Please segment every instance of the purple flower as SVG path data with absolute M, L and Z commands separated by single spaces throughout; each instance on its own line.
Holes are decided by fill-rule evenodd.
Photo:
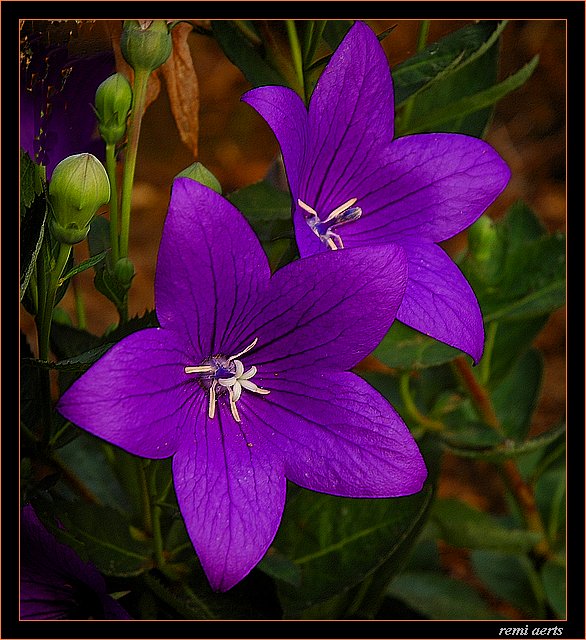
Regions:
M 277 532 L 285 501 L 286 478 L 312 490 L 343 496 L 362 497 L 394 497 L 419 492 L 427 473 L 418 447 L 399 416 L 383 397 L 349 369 L 371 352 L 388 330 L 402 297 L 406 280 L 406 264 L 402 248 L 392 245 L 322 254 L 288 264 L 271 276 L 266 257 L 255 234 L 241 214 L 219 194 L 188 178 L 175 179 L 159 251 L 155 283 L 155 301 L 160 327 L 138 331 L 118 343 L 69 388 L 57 405 L 61 413 L 80 427 L 136 455 L 154 459 L 172 456 L 176 495 L 189 535 L 212 587 L 223 592 L 238 582 L 260 561 Z
M 106 591 L 106 584 L 103 577 L 92 563 L 83 561 L 72 549 L 59 542 L 45 528 L 38 518 L 32 506 L 24 506 L 21 515 L 20 610 L 22 620 L 75 619 L 131 619 L 128 614 Z
M 443 133 L 410 135 L 394 140 L 394 112 L 392 79 L 384 51 L 371 29 L 362 22 L 356 22 L 333 55 L 318 81 L 307 109 L 298 95 L 287 87 L 267 86 L 250 90 L 242 99 L 258 111 L 271 127 L 280 145 L 293 200 L 293 214 L 297 243 L 302 257 L 331 249 L 372 245 L 390 242 L 400 244 L 408 255 L 409 279 L 397 319 L 419 331 L 468 353 L 477 363 L 483 352 L 484 332 L 481 313 L 473 291 L 457 267 L 437 243 L 450 238 L 474 222 L 506 186 L 510 173 L 505 163 L 486 142 L 469 136 Z
M 48 44 L 51 31 L 37 31 L 29 27 L 28 32 L 22 36 L 22 45 L 20 81 L 20 145 L 35 162 L 46 166 L 48 179 L 58 162 L 71 155 L 87 151 L 100 158 L 104 157 L 104 144 L 98 133 L 96 116 L 92 108 L 97 87 L 107 77 L 114 72 L 114 57 L 111 51 L 101 52 L 81 57 L 69 54 L 67 43 Z

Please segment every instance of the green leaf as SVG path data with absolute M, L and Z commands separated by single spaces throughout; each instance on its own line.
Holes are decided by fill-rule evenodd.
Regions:
M 415 495 L 392 499 L 348 499 L 301 490 L 287 504 L 282 523 L 274 543 L 275 549 L 297 566 L 301 576 L 301 585 L 297 590 L 289 583 L 280 583 L 279 589 L 281 600 L 287 614 L 296 617 L 302 610 L 346 591 L 371 574 L 385 562 L 394 563 L 399 568 L 405 555 L 405 542 L 414 543 L 414 532 L 421 525 L 431 498 L 431 488 L 427 487 Z
M 108 462 L 106 448 L 111 446 L 98 438 L 80 430 L 77 438 L 60 449 L 59 454 L 60 460 L 77 476 L 99 501 L 105 505 L 117 510 L 121 514 L 127 512 L 129 497 L 123 489 L 112 467 Z
M 519 609 L 530 617 L 545 618 L 543 589 L 539 577 L 530 560 L 525 555 L 513 555 L 498 551 L 476 550 L 471 553 L 472 565 L 477 576 L 495 596 L 503 599 Z
M 399 108 L 407 99 L 431 84 L 444 79 L 451 73 L 463 67 L 482 55 L 493 46 L 506 26 L 508 22 L 481 21 L 475 24 L 464 27 L 427 46 L 423 51 L 413 56 L 397 66 L 393 70 L 393 77 L 396 103 Z
M 565 425 L 562 425 L 521 443 L 516 443 L 512 440 L 508 439 L 503 441 L 499 445 L 492 447 L 476 448 L 470 447 L 466 448 L 460 442 L 453 440 L 448 436 L 443 436 L 444 444 L 448 450 L 458 456 L 484 460 L 493 462 L 497 462 L 511 458 L 521 457 L 544 448 L 557 440 L 565 431 Z
M 290 262 L 296 251 L 291 212 L 291 199 L 290 194 L 275 187 L 267 180 L 263 180 L 234 192 L 227 197 L 245 216 L 261 242 L 266 253 L 273 271 L 284 263 Z
M 233 192 L 228 196 L 228 200 L 243 213 L 262 242 L 271 241 L 280 238 L 292 238 L 293 234 L 291 210 L 291 199 L 290 194 L 274 187 L 268 181 L 263 180 Z
M 563 619 L 566 617 L 566 570 L 562 563 L 551 560 L 547 560 L 541 569 L 541 577 L 546 596 L 549 604 L 558 618 Z
M 104 260 L 106 256 L 109 252 L 109 250 L 105 250 L 105 251 L 93 256 L 79 264 L 69 271 L 62 276 L 59 281 L 59 285 L 63 284 L 67 280 L 76 275 L 96 265 Z
M 539 61 L 539 56 L 535 55 L 529 63 L 503 81 L 490 87 L 459 98 L 444 106 L 440 106 L 412 121 L 402 135 L 428 131 L 448 130 L 453 131 L 454 127 L 449 125 L 457 115 L 459 120 L 492 106 L 499 100 L 524 84 L 532 74 Z M 457 126 L 457 131 L 466 133 Z
M 45 234 L 45 225 L 48 212 L 48 207 L 43 167 L 33 163 L 27 153 L 21 150 L 21 167 L 20 228 L 20 298 L 22 302 L 34 272 Z M 36 309 L 32 310 L 36 313 Z
M 390 329 L 373 354 L 389 367 L 404 369 L 416 369 L 435 366 L 451 361 L 457 356 L 461 355 L 460 351 L 425 335 L 396 320 L 395 320 Z
M 354 20 L 328 20 L 322 34 L 324 40 L 332 50 L 335 50 L 339 45 L 347 33 L 354 23 Z
M 565 465 L 546 471 L 538 480 L 535 487 L 535 499 L 542 518 L 545 525 L 548 537 L 552 545 L 556 547 L 563 543 L 566 531 L 566 471 Z
M 431 571 L 409 571 L 398 575 L 387 590 L 388 595 L 402 601 L 416 611 L 430 619 L 443 620 L 467 620 L 496 619 L 500 617 L 488 607 L 481 597 L 470 585 L 445 575 Z
M 543 367 L 543 359 L 539 351 L 530 348 L 517 362 L 507 377 L 494 390 L 492 394 L 492 403 L 506 435 L 517 442 L 524 441 L 530 428 L 532 415 L 536 407 L 541 386 Z
M 120 511 L 108 506 L 62 500 L 55 500 L 50 507 L 45 503 L 36 511 L 50 529 L 57 539 L 75 549 L 83 559 L 89 560 L 95 564 L 99 571 L 108 576 L 128 577 L 138 575 L 152 567 L 151 550 L 145 543 L 137 540 L 131 534 L 131 523 L 124 519 Z M 52 513 L 58 513 L 61 527 L 52 522 Z
M 33 162 L 28 153 L 21 148 L 20 151 L 20 191 L 21 219 L 25 209 L 30 208 L 36 198 L 45 193 L 46 183 L 46 172 L 44 167 Z
M 230 61 L 241 70 L 247 81 L 255 87 L 263 85 L 287 85 L 286 81 L 281 75 L 269 62 L 261 45 L 256 45 L 251 42 L 238 27 L 233 20 L 211 20 L 211 26 L 214 37 Z
M 438 527 L 440 537 L 448 543 L 458 547 L 474 549 L 493 549 L 505 552 L 520 552 L 529 551 L 541 538 L 540 534 L 520 529 L 511 529 L 501 524 L 492 516 L 456 499 L 437 499 L 431 510 L 431 518 Z

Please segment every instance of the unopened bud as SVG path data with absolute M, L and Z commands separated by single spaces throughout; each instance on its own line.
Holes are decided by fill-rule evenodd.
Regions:
M 165 20 L 143 21 L 125 20 L 121 40 L 121 49 L 125 59 L 135 71 L 142 70 L 150 72 L 155 70 L 167 60 L 172 50 L 172 38 Z
M 107 144 L 114 144 L 121 140 L 125 134 L 128 116 L 132 102 L 132 90 L 129 82 L 123 74 L 115 73 L 102 82 L 97 88 L 95 96 L 95 110 L 98 120 L 98 128 L 101 136 Z
M 206 186 L 212 189 L 222 195 L 222 188 L 216 177 L 203 165 L 199 162 L 194 162 L 175 176 L 176 178 L 185 177 L 189 178 Z
M 468 243 L 470 252 L 478 262 L 486 262 L 492 258 L 495 250 L 500 243 L 497 230 L 492 220 L 488 216 L 483 215 L 468 229 Z
M 133 263 L 127 258 L 120 258 L 116 263 L 114 267 L 114 273 L 118 281 L 126 288 L 130 288 L 131 282 L 134 277 L 135 273 L 135 269 Z
M 55 238 L 60 242 L 67 244 L 74 244 L 83 240 L 89 231 L 90 223 L 100 206 L 106 204 L 110 198 L 110 185 L 106 171 L 100 161 L 90 153 L 83 153 L 70 156 L 61 161 L 54 169 L 49 186 L 49 199 L 52 209 L 52 216 L 50 222 L 50 228 Z

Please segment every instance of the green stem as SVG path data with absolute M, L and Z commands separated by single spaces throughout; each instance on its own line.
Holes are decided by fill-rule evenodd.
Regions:
M 498 327 L 498 322 L 494 321 L 487 325 L 485 345 L 483 356 L 478 366 L 478 371 L 480 383 L 485 386 L 489 383 L 490 374 L 491 360 L 494 348 L 496 334 Z
M 302 87 L 303 93 L 302 97 L 305 103 L 306 99 L 306 92 L 305 79 L 303 67 L 303 61 L 301 48 L 294 20 L 285 20 L 290 45 L 293 64 L 300 87 Z
M 48 247 L 45 253 L 41 252 L 44 271 L 40 272 L 39 283 L 43 283 L 41 288 L 43 295 L 38 301 L 42 303 L 37 316 L 38 344 L 39 359 L 48 361 L 50 350 L 50 332 L 52 321 L 52 315 L 59 281 L 71 252 L 71 245 L 60 244 L 57 259 L 47 278 L 48 255 Z M 49 370 L 41 370 L 39 374 L 40 378 L 40 392 L 42 405 L 43 421 L 42 439 L 44 444 L 48 444 L 51 438 L 52 422 L 52 408 L 50 374 Z
M 118 218 L 118 197 L 116 171 L 116 163 L 115 144 L 106 144 L 106 168 L 110 183 L 111 191 L 111 196 L 109 205 L 110 219 L 110 240 L 112 265 L 115 265 L 119 258 L 119 241 Z
M 444 430 L 444 424 L 421 413 L 415 403 L 410 392 L 409 383 L 410 374 L 406 372 L 400 376 L 400 389 L 401 397 L 405 405 L 407 411 L 411 417 L 427 430 L 438 432 Z
M 145 467 L 149 462 L 140 459 L 136 459 L 141 496 L 142 507 L 143 525 L 144 530 L 147 535 L 152 536 L 153 530 L 152 512 L 151 505 L 151 500 L 149 488 L 147 481 Z
M 165 560 L 161 527 L 161 508 L 157 503 L 159 498 L 156 485 L 156 475 L 157 467 L 154 463 L 150 465 L 149 490 L 150 502 L 152 517 L 152 532 L 155 556 L 156 566 L 160 568 L 165 564 Z
M 145 109 L 148 80 L 150 71 L 139 69 L 134 73 L 133 92 L 133 100 L 128 129 L 128 139 L 125 158 L 120 211 L 120 234 L 119 257 L 124 258 L 128 257 L 131 201 L 141 125 Z

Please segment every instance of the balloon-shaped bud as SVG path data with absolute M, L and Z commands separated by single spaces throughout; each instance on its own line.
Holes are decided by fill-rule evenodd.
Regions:
M 493 221 L 488 216 L 483 215 L 468 229 L 468 243 L 470 251 L 477 261 L 482 262 L 489 261 L 500 244 L 500 240 L 498 232 Z
M 121 49 L 124 57 L 134 70 L 153 71 L 163 64 L 168 58 L 172 49 L 172 38 L 165 20 L 142 21 L 134 20 L 125 20 L 121 38 Z
M 50 229 L 56 239 L 60 242 L 67 244 L 74 244 L 83 240 L 89 231 L 90 223 L 100 206 L 106 204 L 110 198 L 110 184 L 106 171 L 101 163 L 94 155 L 87 153 L 83 153 L 70 156 L 58 163 L 53 172 L 49 186 L 49 201 L 51 205 L 52 215 L 50 222 Z
M 187 167 L 175 176 L 175 178 L 186 177 L 202 184 L 212 189 L 222 195 L 222 188 L 219 181 L 217 179 L 204 165 L 199 162 L 195 162 Z
M 128 116 L 132 102 L 132 90 L 129 82 L 123 74 L 115 73 L 102 82 L 98 87 L 95 96 L 95 110 L 98 120 L 98 128 L 101 136 L 107 144 L 115 144 L 123 138 L 126 130 Z
M 123 285 L 126 288 L 130 288 L 131 282 L 134 277 L 135 273 L 135 269 L 133 263 L 127 258 L 120 258 L 116 263 L 114 267 L 114 273 L 119 283 Z

